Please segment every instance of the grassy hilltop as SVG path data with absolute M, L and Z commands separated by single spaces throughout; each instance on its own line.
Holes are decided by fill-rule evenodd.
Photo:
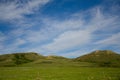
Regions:
M 15 66 L 18 65 L 32 62 L 45 57 L 42 57 L 44 56 L 38 55 L 39 54 L 32 52 L 28 52 L 30 53 L 18 53 L 10 54 L 0 55 L 0 66 L 9 66 L 7 67 L 11 66 Z
M 76 61 L 85 62 L 95 63 L 99 65 L 97 66 L 108 67 L 120 67 L 120 54 L 118 54 L 112 51 L 108 50 L 99 50 L 92 52 L 88 54 L 81 56 L 75 59 Z

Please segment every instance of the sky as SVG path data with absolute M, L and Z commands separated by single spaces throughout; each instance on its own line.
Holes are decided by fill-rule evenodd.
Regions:
M 112 50 L 118 53 L 120 53 L 120 0 L 0 0 L 0 54 L 12 53 L 23 52 L 35 52 L 39 53 L 43 55 L 55 55 L 69 57 L 77 57 L 84 54 L 97 50 Z

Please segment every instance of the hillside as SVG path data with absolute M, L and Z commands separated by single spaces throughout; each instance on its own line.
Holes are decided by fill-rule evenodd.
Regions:
M 32 62 L 39 59 L 40 58 L 44 58 L 44 56 L 40 55 L 36 54 L 38 53 L 31 52 L 27 52 L 29 53 L 18 53 L 8 54 L 0 55 L 0 66 L 14 66 L 26 63 Z
M 95 63 L 99 65 L 100 66 L 113 67 L 120 67 L 120 54 L 118 54 L 112 51 L 108 50 L 99 50 L 92 52 L 88 54 L 81 56 L 75 59 L 75 61 L 86 62 Z
M 35 67 L 37 66 L 42 67 L 42 66 L 45 67 L 56 67 L 54 66 L 61 67 L 68 67 L 66 66 L 71 67 L 69 66 L 74 67 L 72 66 L 76 67 L 85 66 L 83 67 L 88 66 L 93 66 L 93 64 L 86 62 L 76 62 L 72 59 L 60 56 L 56 56 L 52 55 L 48 56 L 43 56 L 39 54 L 33 52 L 30 52 L 26 53 L 18 53 L 8 54 L 0 55 L 0 67 L 8 67 L 13 66 L 11 67 L 16 66 L 21 66 L 26 67 L 24 66 L 29 67 L 31 66 L 32 67 L 36 66 Z
M 92 52 L 88 54 L 78 57 L 74 59 L 67 58 L 60 56 L 43 56 L 34 52 L 21 53 L 17 53 L 9 54 L 0 55 L 0 67 L 4 67 L 7 66 L 5 67 L 14 66 L 43 66 L 47 67 L 62 66 L 67 66 L 86 67 L 98 66 L 103 67 L 120 67 L 120 54 L 118 54 L 112 51 L 108 50 L 99 50 Z
M 47 65 L 52 66 L 62 66 L 60 65 L 64 64 L 68 65 L 72 60 L 61 56 L 52 56 L 54 55 L 50 56 L 43 56 L 37 53 L 33 52 L 29 52 L 25 53 L 18 53 L 8 54 L 0 55 L 0 66 L 3 67 L 18 66 L 40 66 L 44 65 L 49 66 Z

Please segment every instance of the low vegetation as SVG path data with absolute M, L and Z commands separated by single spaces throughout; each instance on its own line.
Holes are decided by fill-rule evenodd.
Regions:
M 85 55 L 78 57 L 74 59 L 71 59 L 60 56 L 43 56 L 39 54 L 33 52 L 27 53 L 18 53 L 10 54 L 0 55 L 0 80 L 120 80 L 120 59 L 120 55 L 112 51 L 105 50 L 103 51 L 95 51 Z
M 44 66 L 40 66 L 38 67 L 1 67 L 0 70 L 0 80 L 120 80 L 120 69 L 118 68 L 99 68 L 93 67 L 95 68 L 85 67 L 55 67 L 57 66 L 53 67 L 46 66 L 42 67 Z
M 4 67 L 7 66 L 5 67 L 16 66 L 22 64 L 29 63 L 35 61 L 39 59 L 43 58 L 45 57 L 37 54 L 38 53 L 31 52 L 27 52 L 29 53 L 16 53 L 10 54 L 0 55 L 0 66 Z
M 92 52 L 88 54 L 81 56 L 75 59 L 77 61 L 84 62 L 88 62 L 97 64 L 98 66 L 105 67 L 120 67 L 120 54 L 118 54 L 112 51 L 108 50 L 104 50 L 102 51 L 99 50 Z

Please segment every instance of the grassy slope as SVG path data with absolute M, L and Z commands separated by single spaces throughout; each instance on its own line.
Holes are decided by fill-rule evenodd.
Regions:
M 41 59 L 39 59 L 35 61 L 25 64 L 19 65 L 20 66 L 25 67 L 32 66 L 33 67 L 40 66 L 47 67 L 45 66 L 50 67 L 56 67 L 54 66 L 59 67 L 90 67 L 97 66 L 93 63 L 85 62 L 77 62 L 72 59 L 67 58 L 59 56 L 46 56 L 45 58 Z
M 105 67 L 103 66 L 110 67 L 120 67 L 120 54 L 118 54 L 112 51 L 107 50 L 99 51 L 101 50 L 92 52 L 89 54 L 81 56 L 75 59 L 76 61 L 85 62 L 89 62 L 99 64 L 97 65 L 102 66 Z
M 10 54 L 0 55 L 0 66 L 14 66 L 26 63 L 32 62 L 37 60 L 41 58 L 41 59 L 44 58 L 43 56 L 39 55 L 38 54 L 33 52 L 28 52 L 30 53 L 18 53 Z
M 10 54 L 0 55 L 0 66 L 3 67 L 18 66 L 27 66 L 25 67 L 32 66 L 51 66 L 49 67 L 56 66 L 94 66 L 93 64 L 86 62 L 76 62 L 72 60 L 74 59 L 70 59 L 60 56 L 46 56 L 38 55 L 37 53 L 33 53 L 33 52 L 31 53 L 18 53 Z
M 0 68 L 0 80 L 120 80 L 120 68 L 97 68 L 81 67 L 55 67 L 57 66 L 53 67 L 43 67 L 39 66 L 41 67 L 6 67 Z
M 120 67 L 120 55 L 112 51 L 105 50 L 103 51 L 96 51 L 92 52 L 89 54 L 81 56 L 75 59 L 70 59 L 60 56 L 46 56 L 38 55 L 38 54 L 33 52 L 25 53 L 18 53 L 10 54 L 0 55 L 0 66 L 84 66 L 91 67 L 95 66 L 96 68 L 96 66 L 109 67 Z

